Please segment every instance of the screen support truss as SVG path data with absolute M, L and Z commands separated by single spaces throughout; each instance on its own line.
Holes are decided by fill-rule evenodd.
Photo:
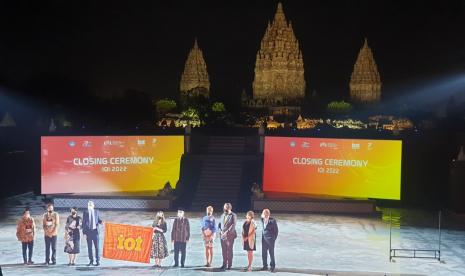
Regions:
M 438 245 L 437 249 L 422 249 L 400 248 L 392 248 L 392 211 L 390 211 L 389 234 L 389 261 L 392 262 L 394 258 L 419 258 L 432 259 L 436 259 L 441 263 L 441 218 L 442 214 L 440 210 L 438 213 L 438 232 L 437 245 Z M 411 253 L 407 255 L 402 255 L 402 253 Z M 417 253 L 424 253 L 420 255 Z M 429 255 L 422 255 L 424 254 L 431 254 Z

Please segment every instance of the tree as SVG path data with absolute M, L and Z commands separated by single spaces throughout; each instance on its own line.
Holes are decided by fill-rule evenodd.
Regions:
M 212 111 L 215 112 L 225 112 L 226 110 L 225 105 L 221 102 L 214 102 L 212 105 Z
M 350 112 L 352 109 L 353 108 L 351 104 L 347 102 L 343 101 L 332 101 L 334 102 L 330 102 L 327 106 L 327 111 L 328 111 L 335 114 L 342 114 Z
M 174 100 L 166 99 L 160 99 L 162 100 L 158 100 L 155 104 L 157 112 L 161 114 L 165 114 L 172 110 L 176 109 L 177 105 L 175 101 Z
M 198 111 L 194 108 L 189 108 L 183 111 L 182 112 L 182 118 L 188 119 L 189 120 L 199 120 L 199 115 Z
M 200 119 L 199 113 L 197 109 L 191 107 L 186 109 L 181 113 L 182 117 L 181 118 L 186 121 L 191 125 L 194 126 L 199 126 L 203 123 L 202 122 Z

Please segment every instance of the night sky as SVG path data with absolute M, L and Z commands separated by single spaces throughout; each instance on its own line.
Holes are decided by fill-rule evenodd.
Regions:
M 62 79 L 102 95 L 109 95 L 131 89 L 147 92 L 155 98 L 177 97 L 180 78 L 187 55 L 196 36 L 204 53 L 210 78 L 213 97 L 228 101 L 239 98 L 243 87 L 251 94 L 255 57 L 268 22 L 273 18 L 278 1 L 64 1 L 53 1 L 3 1 L 0 5 L 0 81 L 2 85 L 19 89 L 38 80 L 54 81 Z M 319 95 L 331 98 L 347 97 L 350 74 L 365 35 L 375 55 L 383 84 L 383 97 L 388 98 L 406 92 L 400 88 L 410 83 L 437 78 L 465 71 L 465 1 L 382 1 L 282 1 L 286 17 L 291 20 L 303 53 L 308 94 L 315 89 Z M 55 93 L 81 93 L 79 88 Z

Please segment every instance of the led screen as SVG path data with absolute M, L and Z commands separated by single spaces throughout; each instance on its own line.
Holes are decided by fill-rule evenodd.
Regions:
M 399 200 L 401 187 L 401 164 L 402 142 L 397 140 L 328 139 L 322 138 L 265 137 L 265 143 L 263 188 L 265 192 L 279 192 L 318 195 L 324 195 L 359 198 L 370 198 Z
M 43 194 L 70 193 L 134 192 L 160 190 L 167 181 L 174 188 L 179 178 L 181 157 L 184 151 L 184 136 L 70 136 L 66 137 L 50 136 L 41 138 L 41 186 Z

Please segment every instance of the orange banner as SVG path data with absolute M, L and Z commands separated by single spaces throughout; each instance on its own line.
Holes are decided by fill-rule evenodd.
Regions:
M 105 258 L 137 262 L 146 263 L 150 263 L 150 259 L 152 244 L 152 237 L 153 229 L 150 227 L 144 227 L 121 224 L 105 223 L 105 233 L 103 251 L 103 257 Z

